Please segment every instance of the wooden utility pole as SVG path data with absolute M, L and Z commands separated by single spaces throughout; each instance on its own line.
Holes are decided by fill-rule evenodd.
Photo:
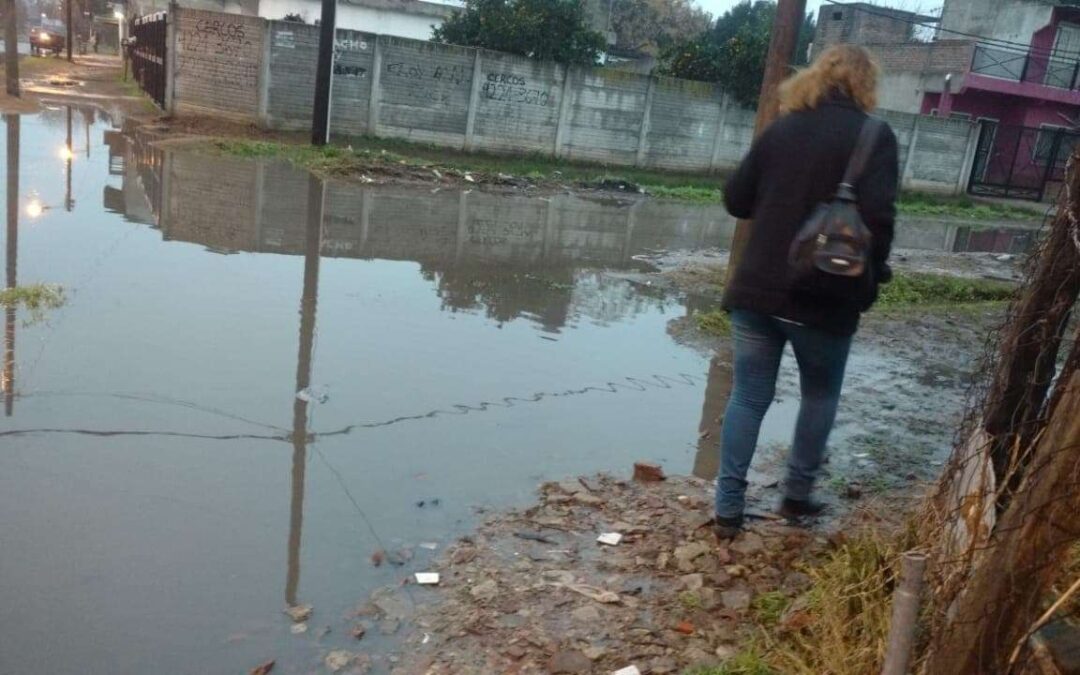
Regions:
M 336 19 L 336 0 L 322 0 L 319 41 L 312 128 L 312 145 L 324 146 L 329 140 L 329 124 Z
M 763 81 L 761 86 L 755 123 L 755 138 L 776 119 L 779 113 L 778 86 L 788 76 L 790 65 L 794 60 L 800 30 L 805 19 L 806 0 L 779 0 L 771 32 Z M 739 220 L 736 227 L 727 275 L 730 280 L 739 262 L 749 237 L 751 222 L 747 220 Z
M 4 14 L 5 67 L 6 77 L 6 93 L 11 96 L 20 96 L 19 79 L 19 67 L 17 45 L 17 0 L 3 0 Z
M 66 10 L 66 54 L 68 63 L 73 61 L 72 53 L 73 33 L 73 6 L 74 0 L 65 0 Z

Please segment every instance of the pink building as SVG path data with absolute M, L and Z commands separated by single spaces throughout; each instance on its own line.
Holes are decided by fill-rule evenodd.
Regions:
M 876 54 L 883 65 L 882 107 L 967 120 L 981 125 L 980 140 L 971 171 L 970 190 L 974 193 L 1033 199 L 1053 198 L 1060 184 L 1065 163 L 1080 130 L 1080 8 L 1074 0 L 945 0 L 940 21 L 866 4 L 826 5 L 820 10 L 816 48 L 835 42 L 861 43 Z

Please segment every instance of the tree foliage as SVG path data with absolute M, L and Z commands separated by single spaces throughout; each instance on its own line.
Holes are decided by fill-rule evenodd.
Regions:
M 771 29 L 776 13 L 776 2 L 759 0 L 753 3 L 738 4 L 718 19 L 712 28 L 693 39 L 670 47 L 663 54 L 663 72 L 676 77 L 718 83 L 744 105 L 755 107 L 763 77 Z M 796 54 L 796 64 L 806 63 L 808 49 L 814 33 L 815 23 L 812 16 L 808 15 L 801 28 Z
M 621 49 L 636 50 L 656 55 L 676 44 L 691 40 L 707 30 L 711 23 L 710 15 L 696 6 L 691 0 L 613 0 L 612 13 L 612 29 L 616 36 L 616 46 Z
M 579 0 L 466 0 L 464 9 L 434 30 L 433 40 L 437 42 L 477 47 L 522 55 L 541 60 L 553 60 L 561 63 L 590 65 L 595 63 L 606 46 L 605 36 L 588 27 L 584 6 Z

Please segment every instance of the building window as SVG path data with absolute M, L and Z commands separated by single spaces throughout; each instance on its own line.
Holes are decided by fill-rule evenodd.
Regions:
M 843 12 L 841 11 L 834 11 L 832 14 L 832 18 L 834 21 L 838 21 L 843 19 Z
M 1056 137 L 1061 136 L 1054 158 L 1055 168 L 1063 168 L 1067 160 L 1071 155 L 1074 146 L 1080 138 L 1077 134 L 1059 132 L 1068 131 L 1067 127 L 1056 125 L 1042 124 L 1037 135 L 1033 156 L 1034 161 L 1042 163 L 1050 161 L 1051 153 L 1055 151 L 1054 144 Z
M 936 108 L 931 108 L 929 115 L 933 117 L 937 117 L 938 115 L 938 109 Z

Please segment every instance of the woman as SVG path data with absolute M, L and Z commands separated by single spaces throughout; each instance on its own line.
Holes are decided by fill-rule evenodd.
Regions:
M 734 346 L 734 387 L 724 418 L 721 439 L 721 467 L 717 485 L 715 531 L 719 537 L 732 537 L 742 528 L 747 474 L 755 449 L 762 420 L 774 397 L 777 374 L 785 344 L 790 341 L 800 370 L 801 400 L 779 514 L 792 520 L 818 515 L 824 507 L 810 497 L 836 415 L 850 344 L 861 314 L 877 299 L 877 284 L 887 282 L 892 274 L 887 264 L 893 233 L 898 175 L 897 142 L 892 130 L 882 124 L 867 165 L 856 185 L 858 210 L 874 237 L 867 273 L 872 275 L 861 296 L 842 302 L 825 300 L 799 288 L 790 278 L 788 254 L 793 238 L 818 204 L 831 201 L 843 176 L 863 124 L 876 104 L 878 69 L 869 53 L 861 47 L 844 45 L 827 48 L 812 65 L 786 81 L 779 90 L 783 116 L 765 130 L 726 185 L 725 204 L 732 215 L 753 220 L 748 241 L 724 295 L 723 305 L 730 313 Z

